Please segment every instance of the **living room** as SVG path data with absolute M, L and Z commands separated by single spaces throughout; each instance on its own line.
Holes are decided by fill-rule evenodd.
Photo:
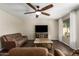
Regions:
M 61 3 L 52 3 L 53 7 L 51 7 L 45 11 L 43 12 L 46 12 L 50 14 L 50 16 L 45 15 L 41 14 L 37 17 L 36 14 L 37 13 L 29 14 L 27 16 L 26 12 L 34 11 L 32 7 L 30 6 L 29 5 L 29 4 L 33 5 L 34 6 L 39 6 L 39 10 L 40 9 L 44 7 L 49 5 L 49 6 L 52 4 L 48 3 L 28 3 L 30 4 L 25 3 L 4 3 L 0 4 L 0 37 L 5 40 L 5 38 L 7 42 L 7 40 L 10 41 L 6 44 L 6 47 L 4 46 L 5 44 L 2 44 L 3 41 L 0 41 L 1 42 L 0 45 L 0 55 L 8 55 L 10 51 L 11 54 L 14 48 L 14 52 L 19 50 L 16 49 L 23 49 L 20 51 L 24 51 L 27 50 L 28 52 L 28 48 L 31 52 L 35 51 L 39 52 L 39 49 L 42 50 L 40 47 L 45 48 L 44 50 L 50 52 L 49 55 L 56 56 L 56 55 L 58 56 L 62 55 L 63 57 L 63 55 L 70 56 L 74 54 L 74 55 L 78 55 L 79 53 L 77 54 L 75 54 L 76 49 L 78 49 L 79 47 L 78 42 L 79 44 L 77 37 L 78 39 L 78 25 L 75 24 L 78 24 L 78 20 L 79 10 L 78 8 L 79 4 L 75 4 Z M 69 35 L 68 37 L 67 35 L 67 40 L 68 38 L 69 37 L 69 45 L 67 42 L 63 41 L 64 37 L 63 36 L 63 21 L 69 19 L 70 21 L 70 29 L 68 33 L 69 33 Z M 48 29 L 43 31 L 44 32 L 38 31 L 41 33 L 38 33 L 37 26 L 42 27 L 45 29 Z M 46 40 L 43 42 L 39 42 L 35 41 L 37 38 L 41 40 Z M 2 51 L 4 48 L 7 49 L 7 44 L 10 49 L 7 52 L 6 50 Z M 18 39 L 17 37 L 21 38 L 20 40 L 22 40 L 22 41 L 20 41 L 20 43 L 18 43 Z M 21 47 L 18 46 L 22 43 L 22 42 L 25 44 Z M 68 55 L 69 53 L 68 54 L 69 50 L 71 52 L 73 52 Z M 14 42 L 19 44 L 17 44 L 14 44 L 12 41 L 13 40 Z M 24 38 L 26 39 L 23 41 L 22 39 Z M 41 53 L 35 53 L 38 55 Z M 17 41 L 15 42 L 15 39 L 17 39 Z M 55 49 L 54 47 L 59 47 Z M 12 43 L 8 43 L 11 41 Z M 43 43 L 45 42 L 45 44 L 42 44 Z M 53 46 L 51 49 L 52 44 Z M 18 54 L 17 52 L 15 55 Z M 40 31 L 41 29 L 43 30 L 41 27 Z M 9 45 L 13 44 L 12 45 L 12 46 Z M 34 52 L 33 56 L 35 54 Z M 27 55 L 26 53 L 25 57 Z M 40 43 L 41 43 L 41 44 L 37 44 Z M 14 45 L 18 45 L 16 46 Z M 45 53 L 47 53 L 46 51 Z M 45 27 L 47 28 L 44 28 Z M 43 47 L 44 46 L 46 47 Z M 65 50 L 66 49 L 68 50 Z M 22 52 L 21 53 L 22 55 Z M 30 55 L 30 52 L 29 53 Z

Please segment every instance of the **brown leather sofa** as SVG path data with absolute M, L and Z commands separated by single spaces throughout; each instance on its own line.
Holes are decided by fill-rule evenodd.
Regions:
M 12 34 L 8 34 L 4 35 L 1 37 L 0 36 L 2 48 L 8 50 L 15 47 L 19 47 L 22 46 L 26 41 L 27 43 L 27 36 L 22 36 L 22 34 L 20 33 L 16 33 Z
M 53 56 L 53 54 L 49 53 L 47 48 L 39 47 L 27 47 L 29 48 L 25 47 L 20 48 L 22 47 L 17 47 L 12 49 L 8 52 L 9 57 L 10 56 Z

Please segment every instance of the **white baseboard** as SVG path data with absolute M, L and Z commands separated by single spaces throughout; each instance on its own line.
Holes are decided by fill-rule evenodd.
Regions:
M 66 44 L 68 43 L 62 42 L 65 44 L 70 47 L 70 45 Z

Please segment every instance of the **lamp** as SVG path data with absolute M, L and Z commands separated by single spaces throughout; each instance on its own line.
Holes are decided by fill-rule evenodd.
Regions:
M 40 15 L 41 13 L 42 12 L 38 11 L 37 10 L 36 15 Z

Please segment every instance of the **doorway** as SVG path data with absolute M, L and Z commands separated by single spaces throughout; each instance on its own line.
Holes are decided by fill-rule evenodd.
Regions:
M 70 45 L 70 19 L 69 18 L 65 20 L 63 20 L 63 39 L 62 40 L 65 44 Z

